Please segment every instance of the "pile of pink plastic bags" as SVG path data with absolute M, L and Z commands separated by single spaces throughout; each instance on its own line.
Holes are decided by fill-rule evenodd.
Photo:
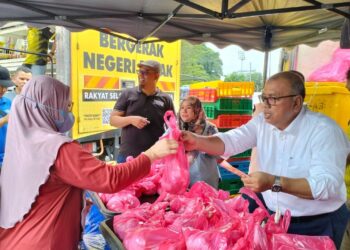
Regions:
M 296 249 L 335 249 L 333 242 L 329 237 L 321 236 L 306 236 L 287 234 L 290 218 L 290 213 L 286 213 L 276 225 L 273 215 L 270 215 L 264 207 L 259 207 L 252 213 L 248 213 L 248 201 L 239 196 L 229 199 L 229 193 L 221 190 L 217 191 L 210 186 L 203 182 L 196 182 L 189 191 L 181 195 L 166 195 L 152 204 L 146 203 L 136 208 L 115 216 L 113 222 L 114 231 L 123 242 L 126 249 L 134 250 L 149 249 L 194 249 L 215 249 L 219 250 L 230 249 L 253 249 L 257 250 Z M 257 196 L 249 190 L 243 187 L 242 192 L 254 198 Z

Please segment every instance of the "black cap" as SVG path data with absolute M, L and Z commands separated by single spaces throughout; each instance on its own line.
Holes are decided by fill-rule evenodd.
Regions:
M 151 68 L 157 72 L 160 72 L 161 71 L 161 67 L 160 63 L 154 60 L 149 60 L 145 61 L 142 61 L 136 65 L 139 67 L 144 66 Z
M 10 77 L 10 75 L 8 69 L 4 67 L 0 66 L 0 85 L 7 88 L 8 87 L 15 86 L 15 85 L 12 81 Z

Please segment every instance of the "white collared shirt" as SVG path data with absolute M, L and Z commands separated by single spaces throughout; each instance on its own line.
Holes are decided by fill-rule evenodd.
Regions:
M 254 118 L 246 124 L 238 128 L 217 135 L 225 143 L 225 151 L 223 157 L 228 157 L 245 151 L 255 146 L 257 147 L 259 171 L 266 172 L 273 175 L 283 176 L 291 178 L 306 178 L 310 186 L 314 200 L 303 199 L 283 192 L 278 192 L 278 204 L 281 211 L 284 215 L 285 210 L 289 209 L 293 216 L 306 216 L 326 213 L 334 211 L 340 207 L 346 200 L 346 187 L 344 181 L 344 174 L 347 156 L 350 151 L 350 143 L 341 128 L 331 119 L 321 114 L 312 112 L 305 107 L 303 107 L 300 113 L 286 129 L 282 131 L 271 125 L 266 122 L 262 113 Z M 262 193 L 267 206 L 271 211 L 276 211 L 277 194 L 269 190 Z

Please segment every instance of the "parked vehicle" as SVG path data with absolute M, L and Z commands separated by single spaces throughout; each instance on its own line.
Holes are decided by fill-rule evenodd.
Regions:
M 136 72 L 138 63 L 143 60 L 151 59 L 159 61 L 162 67 L 160 79 L 158 83 L 158 88 L 167 93 L 173 98 L 175 106 L 179 104 L 180 80 L 180 42 L 166 43 L 165 42 L 136 44 L 120 38 L 93 30 L 88 30 L 80 32 L 71 32 L 61 27 L 56 27 L 56 52 L 55 77 L 65 83 L 71 86 L 72 100 L 74 104 L 72 112 L 75 116 L 76 121 L 70 133 L 73 139 L 77 140 L 85 147 L 96 155 L 105 160 L 113 160 L 118 152 L 120 130 L 109 125 L 109 118 L 116 101 L 123 89 L 138 86 L 138 80 Z M 23 58 L 17 58 L 14 65 L 12 59 L 0 60 L 0 64 L 4 66 L 11 64 L 11 69 L 14 70 L 23 62 Z M 48 75 L 50 68 L 48 64 Z

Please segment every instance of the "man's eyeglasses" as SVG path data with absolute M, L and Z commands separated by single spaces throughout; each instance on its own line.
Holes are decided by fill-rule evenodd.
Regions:
M 155 73 L 155 71 L 149 70 L 146 71 L 142 70 L 137 70 L 136 72 L 138 75 L 147 76 L 150 74 Z
M 294 94 L 294 95 L 279 96 L 279 97 L 270 96 L 268 97 L 263 95 L 259 95 L 259 98 L 260 102 L 265 103 L 269 105 L 276 105 L 277 101 L 281 100 L 280 99 L 292 97 L 299 96 Z

